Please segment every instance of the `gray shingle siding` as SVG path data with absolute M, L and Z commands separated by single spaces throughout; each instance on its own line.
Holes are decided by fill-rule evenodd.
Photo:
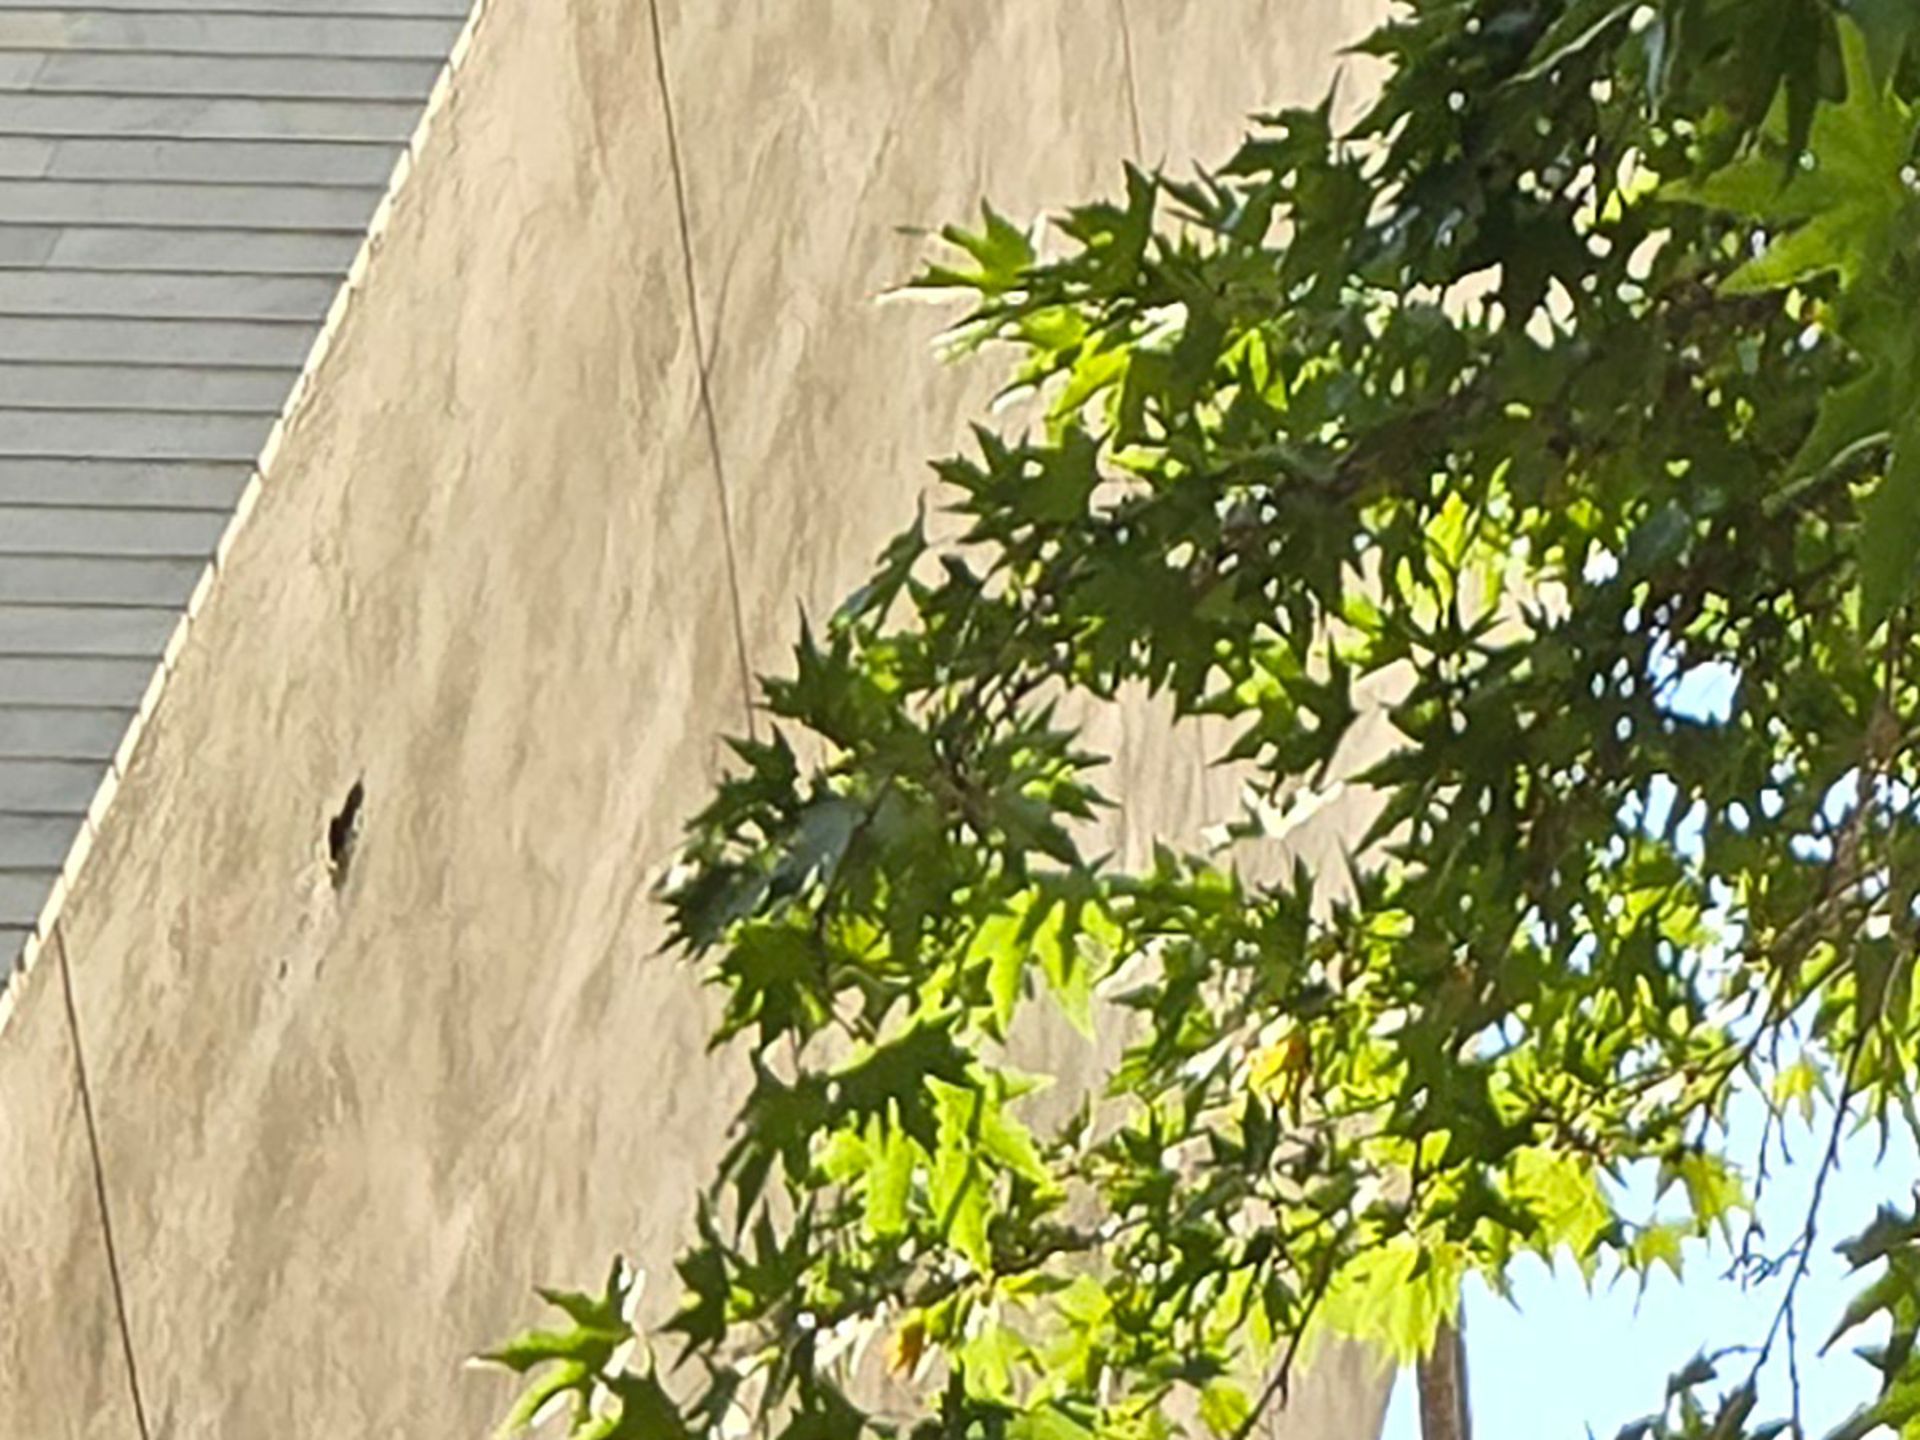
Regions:
M 0 221 L 0 266 L 44 266 L 61 269 L 110 269 L 149 272 L 181 271 L 227 275 L 287 274 L 343 277 L 359 246 L 362 232 L 358 227 L 323 232 L 246 229 L 159 228 L 142 226 L 9 226 Z
M 411 61 L 229 55 L 95 53 L 75 51 L 0 51 L 0 89 L 99 95 L 328 100 L 339 98 L 407 102 L 416 91 L 424 96 L 437 74 L 437 64 Z
M 307 321 L 271 320 L 226 321 L 193 319 L 165 320 L 103 316 L 41 316 L 0 314 L 0 360 L 109 363 L 113 362 L 299 365 L 320 327 L 320 317 Z
M 81 459 L 44 461 L 28 466 L 0 466 L 0 505 L 82 505 L 126 510 L 147 509 L 216 510 L 225 515 L 239 499 L 248 477 L 251 465 Z
M 12 136 L 0 141 L 0 174 L 10 178 L 46 178 L 74 180 L 193 181 L 239 183 L 276 183 L 291 177 L 313 185 L 384 186 L 400 151 L 399 144 L 380 141 L 177 139 L 154 140 L 133 136 L 80 137 Z
M 49 5 L 46 0 L 0 0 L 0 13 L 27 11 L 71 13 L 75 10 L 141 13 L 187 9 L 210 18 L 236 13 L 334 17 L 363 16 L 428 16 L 460 20 L 469 12 L 468 0 L 174 0 L 91 0 L 80 6 Z
M 274 417 L 257 413 L 170 413 L 153 410 L 100 409 L 83 411 L 36 408 L 24 409 L 0 408 L 0 461 L 11 457 L 150 458 L 248 462 L 262 450 Z M 61 512 L 0 509 L 0 526 L 32 535 L 38 518 Z M 83 529 L 95 512 L 80 512 Z
M 18 656 L 60 655 L 118 658 L 143 657 L 157 654 L 163 648 L 178 618 L 169 609 L 146 607 L 78 607 L 55 605 L 0 605 L 0 653 Z
M 0 552 L 0 603 L 185 607 L 206 564 L 203 556 L 153 558 L 89 555 L 43 555 Z M 0 713 L 22 697 L 10 694 L 0 704 Z
M 181 319 L 235 319 L 256 318 L 310 321 L 316 311 L 323 314 L 338 286 L 336 278 L 323 276 L 217 275 L 34 269 L 0 271 L 0 313 L 19 315 L 94 315 Z
M 0 7 L 0 49 L 171 52 L 211 55 L 336 57 L 422 61 L 438 64 L 456 37 L 461 19 L 369 14 L 154 12 L 104 9 L 91 4 L 84 9 L 36 9 Z
M 109 394 L 117 404 L 131 408 L 152 408 L 164 411 L 223 410 L 276 410 L 283 402 L 298 372 L 295 366 L 276 367 L 100 364 L 80 363 L 52 365 L 0 360 L 0 406 L 87 407 Z M 0 271 L 0 284 L 9 276 L 36 273 Z
M 0 758 L 62 758 L 104 762 L 113 757 L 135 712 L 104 707 L 35 707 L 16 705 L 0 709 Z M 21 855 L 43 856 L 48 847 L 58 845 L 61 854 L 72 841 L 74 827 L 12 814 L 0 829 L 0 866 L 24 864 Z
M 24 759 L 0 759 L 0 804 L 48 816 L 83 815 L 98 783 L 94 765 L 83 761 Z
M 0 686 L 14 703 L 40 706 L 134 708 L 152 679 L 154 665 L 147 659 L 100 659 L 92 656 L 40 656 L 0 657 Z M 7 807 L 4 773 L 0 773 L 0 811 Z M 91 777 L 90 785 L 97 787 L 101 778 L 92 766 L 83 766 Z M 84 799 L 80 800 L 78 810 L 85 811 Z M 0 762 L 0 772 L 12 762 Z
M 468 0 L 90 0 L 77 6 L 0 0 L 0 984 L 53 891 L 61 868 L 308 355 L 468 11 Z
M 71 845 L 78 828 L 79 816 L 29 816 L 8 827 L 4 834 L 0 834 L 0 863 L 11 869 L 43 870 L 50 864 L 57 866 L 65 848 Z
M 32 924 L 58 878 L 58 863 L 46 869 L 0 869 L 0 929 Z
M 38 870 L 57 865 L 66 848 L 71 845 L 78 827 L 78 816 L 35 816 L 23 818 L 0 835 L 0 863 L 11 869 Z
M 147 136 L 180 139 L 302 139 L 404 143 L 422 107 L 403 101 L 266 99 L 188 95 L 69 94 L 14 91 L 5 94 L 7 133 L 25 136 L 126 137 Z
M 362 227 L 379 199 L 381 187 L 305 186 L 285 183 L 237 185 L 192 181 L 154 183 L 100 180 L 0 180 L 0 210 L 11 222 L 32 225 L 138 225 L 194 229 L 246 227 L 250 229 L 352 231 Z

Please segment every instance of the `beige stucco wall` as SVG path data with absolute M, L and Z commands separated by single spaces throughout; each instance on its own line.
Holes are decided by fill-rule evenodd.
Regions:
M 592 1277 L 621 1248 L 661 1274 L 727 1116 L 729 1074 L 703 1059 L 706 1005 L 687 973 L 652 956 L 660 932 L 644 888 L 716 771 L 716 738 L 744 715 L 722 507 L 707 436 L 649 7 L 641 0 L 493 0 L 478 40 L 299 421 L 197 624 L 61 922 L 141 1386 L 153 1437 L 482 1435 L 498 1415 L 503 1384 L 460 1372 L 462 1356 L 529 1317 L 531 1282 Z M 1220 155 L 1247 108 L 1316 91 L 1371 6 L 1358 0 L 661 0 L 662 56 L 676 107 L 693 261 L 750 656 L 779 664 L 797 602 L 828 604 L 909 512 L 925 458 L 955 444 L 989 377 L 939 370 L 926 352 L 938 315 L 868 301 L 913 267 L 921 242 L 898 231 L 963 215 L 986 193 L 1017 214 L 1113 185 L 1121 155 Z M 57 957 L 25 977 L 0 1057 L 0 1437 L 135 1436 Z M 1122 736 L 1131 825 L 1188 822 L 1208 798 L 1198 757 Z M 1322 1367 L 1282 1434 L 1364 1440 L 1377 1430 L 1381 1387 L 1349 1356 Z M 336 896 L 321 860 L 326 819 L 363 776 L 367 819 L 349 884 Z

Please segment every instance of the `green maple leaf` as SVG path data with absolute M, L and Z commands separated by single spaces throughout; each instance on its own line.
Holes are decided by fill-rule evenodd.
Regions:
M 1920 411 L 1909 417 L 1897 438 L 1886 476 L 1862 504 L 1859 552 L 1862 628 L 1870 633 L 1911 594 L 1916 572 L 1916 556 L 1920 556 Z
M 1920 9 L 1906 0 L 1851 0 L 1846 9 L 1865 34 L 1876 74 L 1884 79 L 1893 75 L 1906 55 L 1920 38 Z
M 1731 294 L 1750 294 L 1780 289 L 1837 271 L 1848 290 L 1883 271 L 1889 253 L 1911 229 L 1905 224 L 1916 198 L 1902 173 L 1912 153 L 1916 131 L 1915 111 L 1875 76 L 1866 34 L 1850 18 L 1839 25 L 1847 88 L 1845 102 L 1820 106 L 1812 119 L 1805 158 L 1783 182 L 1777 154 L 1761 149 L 1697 182 L 1681 182 L 1665 187 L 1666 197 L 1729 211 L 1773 227 L 1794 226 L 1726 278 L 1721 288 Z

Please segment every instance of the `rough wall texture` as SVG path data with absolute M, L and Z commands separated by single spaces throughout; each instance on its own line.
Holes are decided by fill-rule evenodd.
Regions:
M 346 0 L 225 3 L 214 0 L 0 0 L 0 746 L 0 973 L 49 930 L 127 738 L 143 723 L 150 682 L 163 662 L 324 324 L 469 12 L 469 0 Z
M 0 1046 L 0 1434 L 24 1436 L 46 1434 L 85 1440 L 125 1440 L 138 1434 L 118 1331 L 112 1281 L 98 1213 L 87 1130 L 57 952 L 41 965 Z
M 61 922 L 147 1426 L 153 1437 L 482 1435 L 499 1412 L 501 1384 L 458 1373 L 464 1354 L 526 1317 L 530 1282 L 594 1274 L 616 1247 L 661 1272 L 728 1113 L 728 1074 L 702 1062 L 707 1007 L 685 973 L 649 957 L 659 934 L 644 888 L 715 771 L 718 736 L 745 713 L 734 616 L 752 665 L 778 664 L 797 601 L 825 605 L 857 575 L 983 394 L 983 379 L 935 369 L 925 349 L 936 315 L 867 302 L 912 267 L 922 242 L 897 230 L 961 215 L 985 193 L 1019 213 L 1113 184 L 1120 154 L 1218 154 L 1246 109 L 1322 86 L 1332 40 L 1361 28 L 1360 0 L 888 0 L 661 0 L 657 19 L 644 0 L 494 0 L 444 121 L 204 611 Z M 136 1437 L 58 963 L 28 975 L 0 1050 L 0 1435 Z M 1142 719 L 1120 738 L 1137 825 L 1189 823 L 1209 799 L 1194 757 L 1163 751 Z M 1382 1386 L 1356 1357 L 1332 1356 L 1278 1433 L 1365 1440 L 1377 1431 Z M 362 840 L 338 891 L 324 861 L 326 824 L 356 780 L 366 787 Z

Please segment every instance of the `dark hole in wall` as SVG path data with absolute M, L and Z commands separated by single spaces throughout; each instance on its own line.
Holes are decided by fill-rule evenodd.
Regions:
M 350 789 L 340 810 L 329 823 L 327 833 L 329 871 L 333 886 L 337 890 L 344 888 L 359 835 L 365 792 L 363 783 L 357 780 Z

